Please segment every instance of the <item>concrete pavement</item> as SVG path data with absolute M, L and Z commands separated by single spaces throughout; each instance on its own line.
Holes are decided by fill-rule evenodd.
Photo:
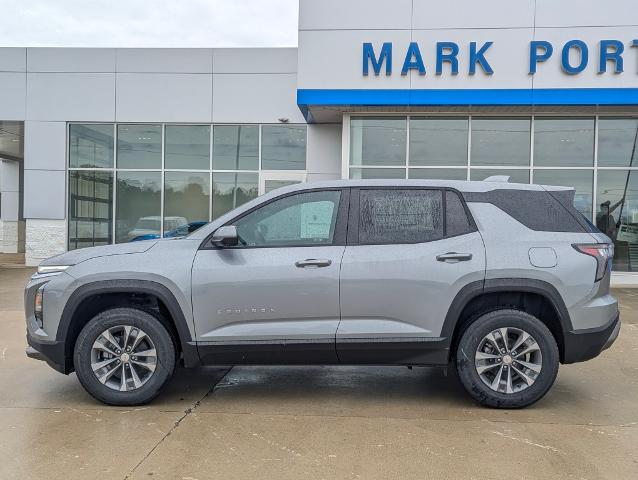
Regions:
M 286 479 L 356 478 L 457 479 L 638 479 L 638 290 L 619 290 L 623 327 L 617 343 L 600 357 L 584 364 L 562 366 L 554 389 L 539 403 L 525 410 L 505 411 L 485 409 L 470 401 L 453 375 L 445 376 L 441 369 L 390 367 L 244 367 L 179 370 L 164 393 L 150 405 L 137 408 L 111 408 L 98 403 L 82 390 L 74 375 L 64 376 L 25 356 L 22 288 L 32 270 L 0 268 L 0 479 L 126 479 L 179 479 L 183 480 L 267 478 Z

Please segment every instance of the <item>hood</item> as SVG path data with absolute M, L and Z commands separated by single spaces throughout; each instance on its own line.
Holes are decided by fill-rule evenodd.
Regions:
M 157 243 L 157 239 L 150 240 L 119 244 L 84 248 L 71 251 L 46 259 L 39 264 L 42 266 L 67 265 L 75 265 L 89 259 L 106 256 L 127 254 L 142 253 L 148 250 Z

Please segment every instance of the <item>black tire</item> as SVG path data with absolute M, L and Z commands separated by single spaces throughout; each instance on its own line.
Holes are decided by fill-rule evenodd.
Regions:
M 98 400 L 109 405 L 126 406 L 141 405 L 148 402 L 158 395 L 167 381 L 173 374 L 176 362 L 176 349 L 170 334 L 161 321 L 149 313 L 135 308 L 114 308 L 100 313 L 90 320 L 81 331 L 76 342 L 74 352 L 74 365 L 79 381 L 89 394 Z M 122 325 L 135 327 L 144 331 L 154 344 L 157 354 L 157 363 L 154 371 L 146 383 L 137 389 L 126 391 L 113 390 L 100 382 L 94 373 L 91 364 L 91 353 L 94 342 L 106 329 Z
M 537 318 L 527 313 L 513 309 L 503 309 L 490 312 L 480 316 L 464 331 L 458 343 L 455 355 L 456 368 L 462 384 L 470 396 L 483 405 L 496 408 L 506 408 L 510 409 L 526 407 L 536 402 L 546 394 L 553 384 L 557 376 L 559 364 L 559 351 L 555 340 L 549 329 Z M 511 393 L 497 392 L 484 383 L 476 369 L 475 362 L 475 355 L 482 339 L 491 332 L 504 327 L 520 329 L 530 334 L 538 343 L 542 357 L 540 372 L 533 383 L 522 391 Z

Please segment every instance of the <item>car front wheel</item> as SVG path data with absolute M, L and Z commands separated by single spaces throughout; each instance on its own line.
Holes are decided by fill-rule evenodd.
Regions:
M 472 397 L 483 405 L 499 408 L 521 408 L 532 404 L 544 396 L 553 384 L 557 375 L 559 363 L 559 352 L 555 339 L 547 327 L 537 318 L 525 312 L 512 309 L 503 309 L 484 314 L 476 319 L 464 332 L 458 344 L 456 352 L 456 366 L 459 377 L 464 387 Z
M 157 318 L 147 312 L 132 308 L 115 308 L 100 313 L 90 320 L 81 331 L 76 342 L 74 353 L 74 365 L 79 380 L 85 389 L 95 398 L 105 403 L 113 405 L 138 405 L 146 403 L 155 397 L 173 373 L 175 366 L 175 347 L 168 331 Z

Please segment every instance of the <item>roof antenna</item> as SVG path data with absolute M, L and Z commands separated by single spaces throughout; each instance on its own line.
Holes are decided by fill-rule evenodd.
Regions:
M 510 179 L 510 176 L 506 175 L 494 175 L 486 178 L 482 181 L 489 182 L 501 182 L 508 183 Z

